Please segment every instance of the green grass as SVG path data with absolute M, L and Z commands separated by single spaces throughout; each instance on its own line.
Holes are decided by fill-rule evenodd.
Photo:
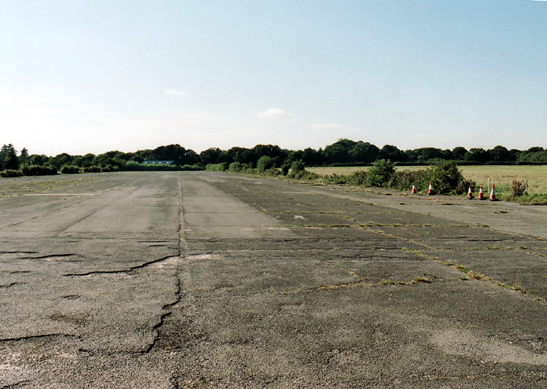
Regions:
M 491 185 L 495 183 L 495 193 L 498 200 L 510 201 L 527 205 L 547 205 L 547 166 L 513 165 L 515 166 L 499 165 L 483 165 L 481 166 L 459 166 L 459 168 L 466 179 L 474 181 L 478 186 L 482 185 L 484 194 L 487 199 L 490 195 Z M 370 166 L 360 167 L 311 167 L 306 169 L 321 176 L 326 176 L 335 174 L 339 176 L 350 175 L 357 171 L 366 171 L 371 168 Z M 512 181 L 528 181 L 528 190 L 524 195 L 513 198 L 510 197 L 512 193 Z M 408 171 L 425 170 L 427 166 L 403 166 L 395 169 Z

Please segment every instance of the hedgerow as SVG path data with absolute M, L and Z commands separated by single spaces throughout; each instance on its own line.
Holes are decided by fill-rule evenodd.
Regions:
M 53 166 L 48 166 L 31 165 L 23 167 L 22 171 L 24 175 L 29 176 L 57 175 L 57 170 L 58 169 Z
M 60 172 L 63 174 L 77 174 L 81 173 L 81 169 L 77 166 L 69 165 L 65 165 L 61 168 Z
M 0 172 L 0 177 L 6 178 L 10 178 L 19 177 L 23 176 L 23 173 L 19 170 L 7 169 L 5 170 Z

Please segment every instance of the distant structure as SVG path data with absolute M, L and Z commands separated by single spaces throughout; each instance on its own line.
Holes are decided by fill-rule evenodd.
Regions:
M 148 160 L 141 163 L 144 165 L 156 165 L 154 166 L 161 165 L 172 165 L 174 161 L 170 160 Z

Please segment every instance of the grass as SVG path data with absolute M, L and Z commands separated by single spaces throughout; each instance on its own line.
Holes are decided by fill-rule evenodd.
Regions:
M 99 177 L 87 175 L 85 176 L 50 176 L 24 177 L 5 179 L 0 179 L 0 198 L 4 198 L 29 194 L 46 193 L 58 189 L 69 189 L 79 185 L 89 183 L 100 181 Z
M 547 166 L 516 165 L 512 166 L 504 165 L 484 165 L 482 166 L 460 166 L 463 175 L 466 179 L 474 181 L 478 186 L 482 185 L 484 194 L 488 199 L 490 193 L 490 189 L 489 185 L 495 184 L 496 194 L 496 198 L 503 200 L 508 200 L 523 204 L 547 204 Z M 350 175 L 357 171 L 366 171 L 371 168 L 369 166 L 359 167 L 311 167 L 306 169 L 322 176 L 335 174 L 338 175 Z M 528 181 L 528 191 L 522 196 L 510 199 L 509 197 L 512 192 L 512 183 L 514 180 L 519 181 Z M 409 171 L 426 170 L 427 166 L 403 166 L 396 169 Z

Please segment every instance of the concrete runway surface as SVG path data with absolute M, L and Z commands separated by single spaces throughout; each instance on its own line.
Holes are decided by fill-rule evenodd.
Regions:
M 544 207 L 526 207 L 508 203 L 471 201 L 443 196 L 430 197 L 340 187 L 292 183 L 276 180 L 209 172 L 130 172 L 0 180 L 0 388 L 205 388 L 432 387 L 547 388 L 547 213 Z

